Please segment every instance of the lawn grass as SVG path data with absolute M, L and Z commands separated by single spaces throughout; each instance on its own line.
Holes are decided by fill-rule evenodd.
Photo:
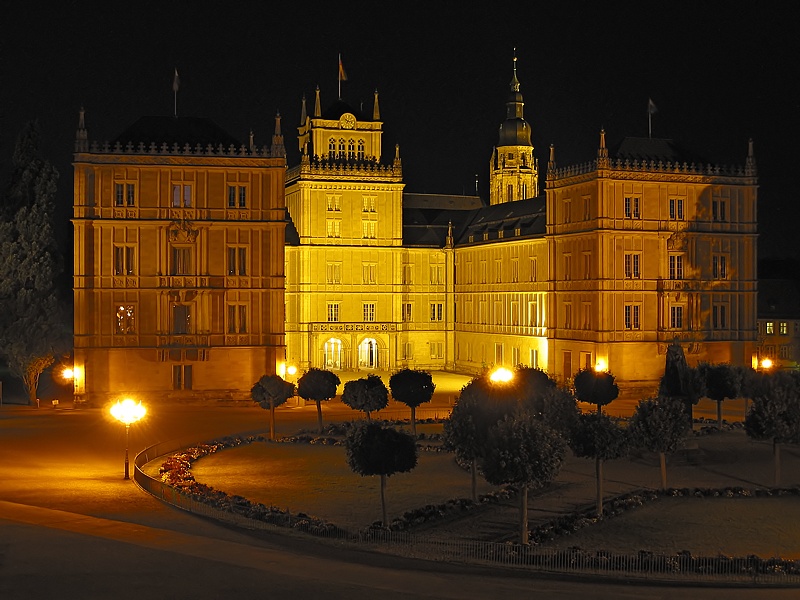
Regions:
M 793 496 L 768 497 L 729 498 L 719 497 L 661 497 L 640 507 L 581 529 L 573 534 L 559 537 L 547 546 L 562 548 L 576 546 L 586 550 L 603 550 L 627 554 L 645 550 L 671 555 L 686 549 L 696 556 L 715 556 L 720 554 L 741 557 L 753 554 L 763 558 L 778 557 L 800 560 L 800 498 Z

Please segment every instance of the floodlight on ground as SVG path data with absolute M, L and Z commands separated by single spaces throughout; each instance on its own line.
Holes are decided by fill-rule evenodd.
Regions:
M 112 416 L 126 426 L 126 441 L 124 471 L 124 479 L 129 480 L 129 433 L 130 425 L 142 419 L 146 413 L 146 408 L 140 403 L 128 398 L 118 402 L 111 407 L 110 411 Z
M 608 367 L 606 361 L 603 359 L 598 359 L 595 364 L 594 369 L 596 372 L 606 372 Z
M 773 367 L 773 362 L 772 360 L 768 358 L 764 358 L 761 362 L 761 368 L 763 369 L 768 370 Z
M 502 367 L 496 369 L 490 374 L 489 378 L 491 381 L 496 383 L 501 382 L 503 383 L 511 381 L 513 378 L 513 374 L 510 370 Z
M 66 380 L 72 380 L 74 377 L 74 373 L 73 369 L 69 368 L 65 368 L 62 372 L 62 377 Z
M 293 366 L 295 365 L 290 365 L 287 369 L 287 374 L 290 376 L 294 376 L 297 372 L 297 367 Z

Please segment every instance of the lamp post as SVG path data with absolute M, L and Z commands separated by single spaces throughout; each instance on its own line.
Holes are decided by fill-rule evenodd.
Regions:
M 131 424 L 140 420 L 146 413 L 146 408 L 142 406 L 141 402 L 137 403 L 131 399 L 124 399 L 111 407 L 110 411 L 113 417 L 125 425 L 126 429 L 126 440 L 124 470 L 124 480 L 130 479 L 129 474 L 129 456 L 128 452 L 129 444 L 129 430 Z

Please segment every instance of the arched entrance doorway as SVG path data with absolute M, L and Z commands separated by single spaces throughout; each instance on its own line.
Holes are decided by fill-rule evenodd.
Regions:
M 379 361 L 378 344 L 376 340 L 372 338 L 366 338 L 358 345 L 358 362 L 359 368 L 368 368 L 375 369 L 379 368 Z
M 342 367 L 342 340 L 335 338 L 330 338 L 324 343 L 323 352 L 323 368 L 340 370 Z

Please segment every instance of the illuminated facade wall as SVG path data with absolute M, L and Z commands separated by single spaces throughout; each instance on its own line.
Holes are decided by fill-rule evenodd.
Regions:
M 447 366 L 452 345 L 452 290 L 452 249 L 403 247 L 402 168 L 398 148 L 391 163 L 381 163 L 382 128 L 376 99 L 371 120 L 367 119 L 339 100 L 325 114 L 321 113 L 318 92 L 313 116 L 307 116 L 303 105 L 299 137 L 301 163 L 287 172 L 286 204 L 299 239 L 286 247 L 286 331 L 288 362 L 303 370 L 312 367 L 352 370 L 366 368 L 393 370 L 403 365 L 439 369 Z
M 156 400 L 171 397 L 239 398 L 248 396 L 253 383 L 262 375 L 281 369 L 285 356 L 283 313 L 284 301 L 284 185 L 285 163 L 280 147 L 274 156 L 269 149 L 160 146 L 89 145 L 82 115 L 74 159 L 74 337 L 77 398 L 95 404 L 125 395 Z
M 656 382 L 663 370 L 666 347 L 674 340 L 680 340 L 691 364 L 702 361 L 750 365 L 756 349 L 756 177 L 751 145 L 745 166 L 732 170 L 715 166 L 609 159 L 603 134 L 596 160 L 587 165 L 557 169 L 552 158 L 547 177 L 548 252 L 553 291 L 550 301 L 550 344 L 549 369 L 561 378 L 583 366 L 603 362 L 622 382 Z

